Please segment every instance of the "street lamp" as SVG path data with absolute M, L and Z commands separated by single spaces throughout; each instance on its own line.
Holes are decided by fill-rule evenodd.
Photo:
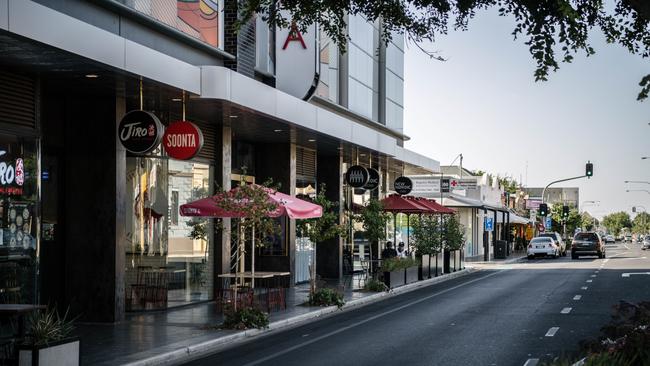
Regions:
M 626 183 L 633 183 L 646 184 L 650 185 L 650 182 L 648 181 L 630 181 L 626 180 L 626 181 L 623 182 Z
M 642 189 L 634 189 L 632 190 L 626 190 L 626 192 L 644 192 L 650 195 L 650 190 Z

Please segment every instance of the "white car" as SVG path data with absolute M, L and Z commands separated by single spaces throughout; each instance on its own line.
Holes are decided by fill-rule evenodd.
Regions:
M 610 235 L 606 235 L 605 238 L 605 243 L 615 243 L 615 240 L 614 236 Z
M 528 259 L 533 259 L 537 256 L 550 256 L 556 258 L 561 254 L 560 249 L 556 243 L 554 239 L 547 237 L 534 237 L 529 243 L 527 251 L 527 255 Z
M 642 250 L 650 249 L 650 234 L 649 236 L 645 236 L 645 237 L 642 244 Z

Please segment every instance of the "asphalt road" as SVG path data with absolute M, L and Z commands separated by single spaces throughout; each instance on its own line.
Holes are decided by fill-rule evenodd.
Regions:
M 380 365 L 533 365 L 559 357 L 574 356 L 581 340 L 598 335 L 600 327 L 609 321 L 612 306 L 620 300 L 635 301 L 650 300 L 650 275 L 643 274 L 622 276 L 626 273 L 650 271 L 650 262 L 638 244 L 607 244 L 607 259 L 589 257 L 573 260 L 568 257 L 556 259 L 540 259 L 509 265 L 483 265 L 483 270 L 467 276 L 405 294 L 352 311 L 347 311 L 308 325 L 254 339 L 249 342 L 190 363 L 194 365 Z

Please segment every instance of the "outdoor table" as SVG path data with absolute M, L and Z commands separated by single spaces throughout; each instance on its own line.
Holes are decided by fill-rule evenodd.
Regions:
M 248 279 L 252 278 L 269 281 L 265 286 L 261 286 L 255 289 L 244 287 L 240 289 L 251 294 L 250 302 L 255 298 L 266 303 L 265 306 L 270 313 L 276 306 L 282 309 L 286 308 L 285 289 L 280 284 L 278 278 L 290 275 L 290 272 L 275 272 L 257 271 L 253 274 L 249 271 L 241 273 L 227 273 L 217 275 L 224 281 L 222 289 L 222 293 L 218 302 L 224 299 L 235 298 L 231 291 L 233 290 L 229 282 L 231 279 L 241 277 Z
M 0 317 L 9 318 L 18 317 L 19 324 L 18 325 L 18 333 L 19 339 L 23 339 L 25 337 L 24 316 L 31 313 L 35 311 L 46 309 L 46 305 L 20 304 L 0 304 Z

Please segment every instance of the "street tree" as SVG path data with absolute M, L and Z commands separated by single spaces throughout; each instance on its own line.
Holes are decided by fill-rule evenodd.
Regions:
M 650 232 L 650 215 L 646 212 L 639 212 L 635 217 L 633 221 L 632 230 L 634 233 L 641 234 L 646 234 Z
M 534 77 L 536 81 L 546 81 L 550 72 L 559 69 L 561 63 L 570 63 L 576 54 L 583 53 L 588 56 L 596 53 L 589 41 L 599 29 L 609 43 L 617 43 L 633 54 L 646 58 L 650 55 L 650 38 L 647 34 L 650 17 L 650 2 L 641 0 L 613 0 L 613 7 L 603 0 L 428 0 L 377 1 L 357 0 L 338 1 L 332 0 L 311 1 L 305 0 L 241 0 L 240 21 L 234 25 L 237 29 L 258 15 L 271 26 L 289 27 L 293 24 L 299 30 L 304 32 L 311 24 L 317 23 L 327 36 L 344 52 L 348 38 L 346 20 L 348 15 L 360 15 L 381 27 L 384 42 L 390 41 L 394 32 L 403 32 L 407 41 L 415 45 L 435 59 L 445 60 L 438 52 L 431 52 L 424 49 L 425 42 L 435 42 L 436 37 L 448 33 L 449 29 L 466 31 L 477 12 L 496 8 L 500 16 L 510 16 L 515 23 L 512 35 L 514 39 L 523 38 L 535 63 Z M 637 100 L 646 99 L 650 90 L 650 75 L 646 75 L 640 82 L 641 90 L 638 95 Z
M 415 245 L 416 255 L 420 256 L 425 255 L 434 255 L 442 251 L 442 244 L 440 232 L 440 224 L 438 216 L 428 215 L 422 215 L 416 217 L 411 221 L 412 235 Z
M 592 231 L 598 223 L 598 220 L 593 217 L 592 215 L 585 211 L 581 215 L 581 222 L 580 226 L 585 230 L 588 231 Z
M 629 214 L 626 212 L 622 211 L 607 215 L 603 217 L 602 223 L 607 229 L 609 233 L 618 236 L 623 228 L 632 228 L 632 223 Z
M 572 235 L 578 227 L 582 227 L 582 218 L 576 208 L 570 205 L 569 216 L 567 220 L 563 220 L 562 214 L 563 210 L 563 203 L 554 203 L 551 207 L 550 211 L 552 220 L 552 230 L 560 233 L 564 234 L 564 225 L 566 225 L 566 233 Z

